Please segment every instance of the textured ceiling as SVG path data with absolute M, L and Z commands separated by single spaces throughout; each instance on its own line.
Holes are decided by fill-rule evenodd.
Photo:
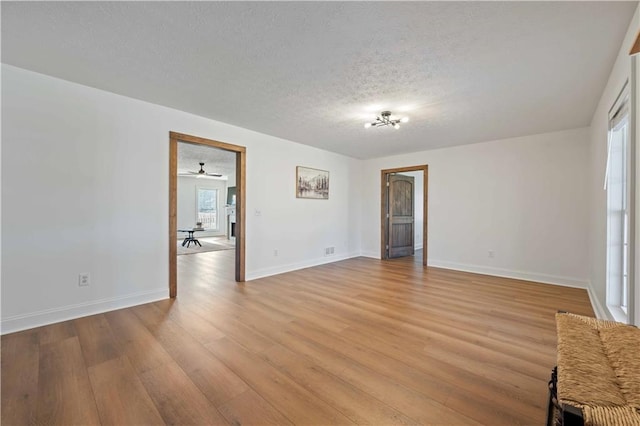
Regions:
M 2 1 L 2 62 L 188 112 L 253 130 L 356 157 L 367 158 L 585 126 L 589 124 L 637 2 L 10 2 Z M 408 115 L 411 121 L 398 130 L 387 128 L 363 129 L 363 123 L 384 109 Z
M 178 172 L 181 173 L 191 171 L 197 171 L 200 169 L 199 162 L 205 162 L 204 169 L 208 173 L 222 174 L 224 176 L 235 176 L 235 163 L 236 155 L 235 153 L 211 147 L 186 143 L 178 143 Z

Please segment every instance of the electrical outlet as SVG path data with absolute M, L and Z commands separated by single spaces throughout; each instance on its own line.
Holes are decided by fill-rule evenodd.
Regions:
M 328 247 L 326 248 L 325 249 L 325 256 L 333 255 L 335 251 L 335 248 L 333 247 Z
M 80 273 L 78 277 L 78 285 L 81 286 L 89 286 L 90 284 L 90 274 L 88 273 Z
M 273 252 L 273 256 L 276 257 L 278 256 L 278 249 L 274 249 Z
M 262 216 L 262 214 L 261 210 L 257 209 L 255 211 L 255 216 Z
M 489 250 L 488 253 L 488 257 L 490 258 L 494 258 L 494 252 L 493 250 Z

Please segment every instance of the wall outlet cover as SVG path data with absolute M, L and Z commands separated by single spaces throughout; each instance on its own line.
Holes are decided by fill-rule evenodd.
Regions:
M 80 273 L 78 277 L 78 285 L 81 286 L 89 286 L 90 284 L 90 274 L 88 273 Z

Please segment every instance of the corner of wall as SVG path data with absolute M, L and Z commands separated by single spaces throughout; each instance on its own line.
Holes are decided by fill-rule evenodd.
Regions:
M 367 251 L 362 251 L 360 255 L 360 256 L 365 257 L 376 259 L 381 259 L 380 253 L 379 252 Z
M 340 255 L 313 259 L 305 261 L 272 267 L 263 268 L 249 272 L 247 272 L 246 280 L 250 281 L 297 270 L 340 261 L 360 256 L 360 253 L 355 252 Z
M 592 307 L 595 314 L 598 319 L 613 320 L 608 313 L 608 312 L 603 306 L 598 298 L 594 289 L 591 281 L 587 281 L 587 290 Z

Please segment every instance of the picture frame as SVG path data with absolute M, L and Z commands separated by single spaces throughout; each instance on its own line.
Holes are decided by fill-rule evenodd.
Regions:
M 303 166 L 296 166 L 296 198 L 325 200 L 329 199 L 329 171 L 322 170 Z

